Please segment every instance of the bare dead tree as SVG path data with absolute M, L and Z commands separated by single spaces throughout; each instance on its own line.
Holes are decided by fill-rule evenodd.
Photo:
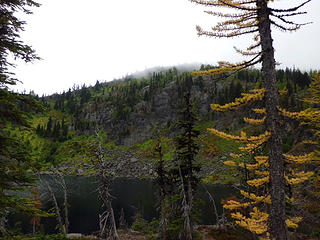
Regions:
M 45 185 L 47 190 L 49 194 L 50 199 L 54 205 L 54 210 L 58 224 L 58 227 L 61 233 L 64 233 L 63 227 L 63 223 L 62 218 L 60 213 L 60 209 L 55 195 L 49 183 L 45 180 L 39 176 L 40 182 Z
M 99 216 L 99 222 L 100 230 L 99 234 L 101 238 L 113 240 L 119 240 L 119 235 L 118 237 L 116 226 L 114 214 L 112 206 L 112 200 L 113 198 L 110 193 L 110 187 L 113 177 L 108 174 L 107 167 L 107 161 L 105 157 L 105 149 L 103 149 L 101 141 L 99 134 L 99 129 L 96 129 L 97 143 L 94 147 L 94 156 L 91 160 L 94 167 L 96 171 L 96 175 L 98 182 L 98 190 L 99 198 L 102 202 L 102 208 L 106 210 Z
M 182 214 L 184 218 L 184 230 L 185 231 L 180 234 L 180 239 L 183 240 L 192 240 L 192 236 L 193 228 L 191 221 L 191 217 L 192 201 L 193 199 L 191 190 L 192 191 L 190 179 L 188 179 L 188 192 L 185 191 L 185 184 L 183 176 L 181 171 L 181 167 L 179 165 L 179 172 L 181 180 L 181 194 L 183 199 L 182 200 L 182 207 L 181 205 L 182 210 Z
M 217 208 L 216 202 L 213 197 L 212 195 L 204 185 L 203 187 L 204 189 L 208 195 L 211 202 L 213 206 L 216 220 L 216 225 L 220 228 L 225 228 L 226 224 L 227 224 L 227 220 L 224 213 L 224 208 L 222 209 L 223 211 L 223 213 L 219 216 Z
M 63 195 L 64 203 L 63 202 L 64 208 L 64 226 L 63 231 L 66 235 L 69 231 L 69 225 L 68 208 L 68 200 L 67 191 L 67 187 L 63 174 L 57 169 L 53 167 L 52 166 L 52 170 L 56 176 L 57 176 L 58 180 L 56 178 L 56 181 L 61 187 L 63 191 Z
M 216 219 L 216 222 L 218 225 L 219 221 L 219 216 L 216 205 L 215 201 L 212 195 L 207 189 L 207 188 L 204 187 L 205 190 L 209 197 L 210 201 L 211 201 L 214 208 L 214 211 Z
M 122 229 L 127 230 L 128 226 L 128 225 L 125 219 L 124 209 L 122 207 L 121 210 L 119 222 L 119 228 Z

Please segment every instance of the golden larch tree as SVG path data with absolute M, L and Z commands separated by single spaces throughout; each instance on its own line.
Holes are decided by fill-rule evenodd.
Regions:
M 299 5 L 291 8 L 283 9 L 277 9 L 269 7 L 271 0 L 213 0 L 209 1 L 199 0 L 189 0 L 193 2 L 210 7 L 227 8 L 231 13 L 218 12 L 216 11 L 205 11 L 209 14 L 226 19 L 217 24 L 209 31 L 204 31 L 201 27 L 197 26 L 198 35 L 221 38 L 228 38 L 250 34 L 253 34 L 253 43 L 245 50 L 236 49 L 236 51 L 250 59 L 245 61 L 233 64 L 228 62 L 219 62 L 219 68 L 209 70 L 196 72 L 195 75 L 200 75 L 217 74 L 225 72 L 234 72 L 254 65 L 258 63 L 262 63 L 262 72 L 265 91 L 266 121 L 266 127 L 270 135 L 267 142 L 268 148 L 268 156 L 270 164 L 270 181 L 271 207 L 269 221 L 269 230 L 272 239 L 283 240 L 288 240 L 288 233 L 286 225 L 285 202 L 285 186 L 284 163 L 284 158 L 282 150 L 281 124 L 280 119 L 278 90 L 276 82 L 274 50 L 271 29 L 271 25 L 284 31 L 294 31 L 300 28 L 303 24 L 296 23 L 290 20 L 290 17 L 307 13 L 299 10 L 311 0 L 304 1 Z
M 249 135 L 245 132 L 241 131 L 239 135 L 234 135 L 225 133 L 213 128 L 209 129 L 211 133 L 228 140 L 236 141 L 241 144 L 239 150 L 239 154 L 231 153 L 232 160 L 225 161 L 224 164 L 240 169 L 244 176 L 244 181 L 241 185 L 243 190 L 239 191 L 243 198 L 241 201 L 235 200 L 229 200 L 224 202 L 224 208 L 228 209 L 231 213 L 231 217 L 235 219 L 238 225 L 247 229 L 253 233 L 261 239 L 270 239 L 270 232 L 268 228 L 271 200 L 270 189 L 270 165 L 269 156 L 265 155 L 268 141 L 271 136 L 270 132 L 266 130 L 266 107 L 261 108 L 251 108 L 254 118 L 244 117 L 244 122 L 255 126 L 262 125 L 265 131 L 258 135 Z M 286 164 L 284 176 L 285 180 L 287 186 L 299 184 L 308 180 L 314 175 L 314 171 L 309 171 L 299 170 L 299 166 L 316 161 L 314 157 L 314 152 L 300 155 L 283 154 Z M 234 102 L 223 105 L 215 104 L 211 104 L 211 109 L 222 112 L 236 110 L 242 107 L 252 104 L 259 104 L 259 106 L 265 104 L 265 88 L 260 89 L 254 89 L 247 93 L 243 93 L 241 98 L 236 98 Z M 298 216 L 290 216 L 287 214 L 285 221 L 286 226 L 291 229 L 296 229 L 302 218 Z M 281 113 L 289 118 L 289 114 L 294 116 L 298 113 L 289 113 L 281 108 Z M 292 205 L 294 199 L 288 194 L 285 200 Z
M 297 112 L 291 112 L 281 109 L 282 114 L 286 117 L 292 118 L 300 121 L 300 124 L 312 130 L 314 134 L 312 140 L 306 140 L 301 143 L 305 144 L 310 146 L 306 148 L 302 148 L 309 150 L 312 145 L 312 152 L 306 152 L 305 155 L 298 156 L 291 154 L 286 154 L 285 157 L 287 161 L 290 165 L 295 165 L 305 167 L 306 163 L 311 166 L 314 171 L 312 178 L 312 182 L 309 186 L 310 195 L 304 198 L 305 201 L 303 205 L 306 209 L 310 209 L 313 214 L 318 217 L 320 212 L 320 208 L 318 203 L 320 196 L 320 178 L 319 174 L 320 156 L 320 73 L 313 73 L 312 81 L 308 90 L 306 94 L 307 96 L 302 99 L 307 104 L 307 108 L 301 111 Z M 295 179 L 292 180 L 296 181 Z M 317 231 L 316 229 L 313 230 Z

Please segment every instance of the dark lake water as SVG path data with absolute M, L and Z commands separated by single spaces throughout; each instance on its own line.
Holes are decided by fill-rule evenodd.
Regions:
M 152 180 L 144 179 L 139 179 L 117 178 L 111 186 L 112 190 L 112 194 L 115 198 L 112 203 L 117 223 L 118 223 L 121 211 L 123 209 L 126 221 L 130 227 L 137 212 L 142 212 L 144 219 L 149 221 L 159 216 L 158 209 L 158 188 Z M 88 234 L 98 230 L 98 216 L 101 211 L 101 204 L 97 199 L 96 182 L 94 177 L 66 177 L 66 182 L 68 189 L 68 193 L 70 232 L 74 232 Z M 215 224 L 214 208 L 205 189 L 209 191 L 215 200 L 220 215 L 222 212 L 221 200 L 229 197 L 235 193 L 232 187 L 224 185 L 215 185 L 201 184 L 197 193 L 199 217 L 198 224 Z M 10 217 L 10 226 L 14 225 L 18 221 L 22 221 L 22 232 L 31 232 L 31 226 L 30 221 L 27 217 L 15 215 Z M 54 217 L 41 219 L 41 230 L 47 233 L 55 233 L 56 221 Z M 63 203 L 63 197 L 61 189 L 54 181 L 52 177 L 46 175 L 45 179 L 52 184 L 52 188 L 61 207 Z M 43 195 L 42 200 L 45 209 L 49 209 L 54 206 L 46 195 L 44 186 L 40 186 L 40 191 Z

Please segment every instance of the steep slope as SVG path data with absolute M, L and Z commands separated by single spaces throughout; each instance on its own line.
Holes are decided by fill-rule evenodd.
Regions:
M 217 103 L 221 104 L 232 101 L 243 92 L 253 88 L 261 86 L 261 72 L 254 69 L 240 72 L 223 80 L 209 77 L 192 77 L 191 72 L 179 72 L 175 67 L 161 72 L 154 72 L 145 77 L 135 78 L 131 76 L 116 81 L 103 83 L 98 82 L 92 87 L 76 86 L 67 92 L 46 97 L 38 98 L 45 108 L 45 110 L 33 117 L 33 123 L 35 131 L 25 138 L 39 161 L 73 167 L 79 164 L 89 160 L 86 154 L 91 142 L 95 140 L 95 131 L 98 127 L 103 133 L 107 144 L 117 150 L 118 157 L 114 158 L 113 168 L 123 175 L 135 175 L 139 173 L 131 173 L 123 169 L 123 166 L 141 170 L 141 175 L 153 175 L 148 166 L 152 164 L 152 151 L 154 131 L 156 127 L 164 129 L 170 145 L 173 151 L 173 138 L 178 132 L 176 125 L 177 116 L 181 108 L 182 97 L 186 91 L 190 91 L 194 108 L 199 118 L 197 125 L 202 134 L 199 139 L 202 147 L 200 157 L 204 161 L 205 175 L 213 172 L 212 168 L 216 167 L 212 160 L 222 168 L 221 161 L 228 156 L 229 152 L 236 150 L 236 146 L 208 134 L 205 129 L 212 126 L 232 132 L 238 131 L 245 126 L 242 120 L 243 113 L 232 113 L 214 114 L 210 109 L 210 103 Z M 284 92 L 282 102 L 284 106 L 294 109 L 303 108 L 297 97 L 304 92 L 310 81 L 309 75 L 298 70 L 288 70 L 281 70 L 277 72 L 280 88 Z M 292 139 L 289 139 L 290 143 L 289 149 L 292 145 Z M 168 151 L 168 158 L 170 158 L 170 151 Z M 202 65 L 202 69 L 207 67 Z M 255 129 L 251 129 L 253 134 Z

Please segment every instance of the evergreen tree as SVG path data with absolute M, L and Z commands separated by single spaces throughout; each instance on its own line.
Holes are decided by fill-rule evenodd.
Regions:
M 48 137 L 50 137 L 52 134 L 52 130 L 53 122 L 51 116 L 50 116 L 47 123 L 45 135 Z
M 16 13 L 23 12 L 29 14 L 33 13 L 27 8 L 32 7 L 39 7 L 39 4 L 34 1 L 30 0 L 23 0 L 15 1 L 11 0 L 1 1 L 0 15 L 1 17 L 0 27 L 1 25 L 0 32 L 1 37 L 0 46 L 0 88 L 3 89 L 7 88 L 7 85 L 15 85 L 18 80 L 13 77 L 12 73 L 8 71 L 8 66 L 15 66 L 13 62 L 9 62 L 8 58 L 9 54 L 13 54 L 17 58 L 23 59 L 24 61 L 29 62 L 35 59 L 39 59 L 34 50 L 29 46 L 24 44 L 20 39 L 19 32 L 24 30 L 23 27 L 25 22 L 21 20 L 16 17 Z
M 182 208 L 182 216 L 184 220 L 184 226 L 180 233 L 180 240 L 191 240 L 192 238 L 194 221 L 193 217 L 192 212 L 194 205 L 194 193 L 197 186 L 199 182 L 197 175 L 200 169 L 196 161 L 196 156 L 199 150 L 199 147 L 197 143 L 197 139 L 200 133 L 199 131 L 194 129 L 197 119 L 195 115 L 192 110 L 192 105 L 190 99 L 190 92 L 187 92 L 184 97 L 184 109 L 181 111 L 180 116 L 178 123 L 178 127 L 182 130 L 181 134 L 177 136 L 176 141 L 176 153 L 177 169 L 175 170 L 176 180 L 179 184 L 181 189 L 181 194 L 182 198 L 180 203 Z
M 38 124 L 36 130 L 36 135 L 37 133 L 40 137 L 41 135 L 41 128 L 40 124 Z
M 14 210 L 25 211 L 31 213 L 40 212 L 31 206 L 35 206 L 32 199 L 22 197 L 15 194 L 15 191 L 25 189 L 25 187 L 30 186 L 34 179 L 29 172 L 31 168 L 31 158 L 28 150 L 17 137 L 10 136 L 8 129 L 11 123 L 22 128 L 29 127 L 27 119 L 27 113 L 21 109 L 34 110 L 38 108 L 37 104 L 26 95 L 17 94 L 8 90 L 10 85 L 15 85 L 18 81 L 13 74 L 8 71 L 9 67 L 15 66 L 13 62 L 10 62 L 8 57 L 11 53 L 15 58 L 20 58 L 27 62 L 40 58 L 35 55 L 35 51 L 29 46 L 24 44 L 21 40 L 19 34 L 23 29 L 25 22 L 16 17 L 18 12 L 33 13 L 27 8 L 32 7 L 37 7 L 40 5 L 31 0 L 20 0 L 16 1 L 9 0 L 5 1 L 1 1 L 0 12 L 1 19 L 0 22 L 0 111 L 0 218 L 5 217 L 5 213 L 9 210 Z M 4 231 L 3 225 L 0 230 Z

